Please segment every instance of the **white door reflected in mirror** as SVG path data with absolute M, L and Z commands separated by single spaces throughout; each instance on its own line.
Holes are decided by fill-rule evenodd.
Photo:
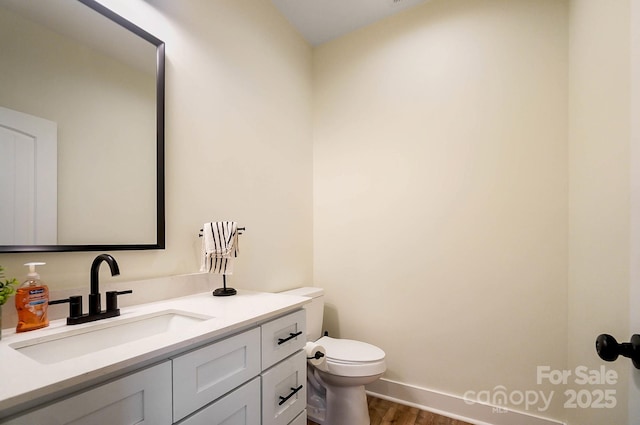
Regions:
M 26 244 L 53 245 L 57 243 L 57 124 L 51 121 L 0 106 L 0 205 L 0 245 L 22 245 Z

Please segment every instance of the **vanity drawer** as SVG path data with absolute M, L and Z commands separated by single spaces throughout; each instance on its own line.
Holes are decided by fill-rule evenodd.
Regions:
M 187 419 L 180 423 L 180 425 L 220 425 L 224 424 L 251 425 L 255 425 L 260 423 L 260 401 L 261 397 L 260 378 L 258 377 L 203 409 Z
M 165 362 L 69 397 L 3 423 L 9 425 L 45 424 L 50 425 L 100 425 L 104 424 L 121 425 L 139 424 L 154 425 L 171 424 L 171 365 L 169 361 Z
M 260 374 L 260 328 L 255 328 L 238 335 L 233 336 L 180 356 L 173 358 L 173 420 L 176 422 L 254 377 Z
M 306 407 L 307 398 L 306 391 L 306 355 L 304 351 L 299 352 L 283 361 L 262 374 L 262 425 L 287 425 L 301 413 Z
M 304 309 L 266 323 L 261 326 L 262 332 L 262 370 L 267 369 L 273 365 L 304 347 L 306 343 L 306 317 Z

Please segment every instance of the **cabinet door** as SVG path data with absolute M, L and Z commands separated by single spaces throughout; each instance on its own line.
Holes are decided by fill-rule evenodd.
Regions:
M 305 409 L 307 400 L 306 391 L 306 355 L 304 351 L 299 352 L 283 361 L 262 374 L 262 392 L 263 396 L 262 405 L 262 413 L 263 425 L 287 425 Z
M 251 381 L 181 422 L 180 425 L 259 425 L 261 412 L 260 407 L 261 390 L 260 385 L 260 378 L 258 377 Z
M 177 357 L 173 359 L 173 417 L 176 422 L 213 401 L 252 378 L 260 375 L 260 331 L 258 327 L 237 335 L 217 342 Z
M 265 370 L 304 347 L 306 343 L 306 316 L 303 309 L 293 313 L 271 321 L 262 325 L 262 370 Z
M 6 422 L 9 425 L 34 425 L 38 424 L 57 425 L 130 425 L 137 424 L 154 425 L 171 424 L 171 363 L 167 361 L 160 364 L 64 399 Z

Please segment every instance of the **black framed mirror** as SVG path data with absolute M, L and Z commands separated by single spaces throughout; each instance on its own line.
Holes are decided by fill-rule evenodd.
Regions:
M 0 52 L 3 56 L 0 66 L 0 170 L 0 253 L 165 249 L 165 183 L 164 160 L 165 46 L 162 41 L 94 0 L 0 0 Z

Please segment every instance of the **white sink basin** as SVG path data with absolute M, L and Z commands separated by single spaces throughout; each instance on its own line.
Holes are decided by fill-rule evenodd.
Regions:
M 176 310 L 168 310 L 142 316 L 97 322 L 91 326 L 80 329 L 75 329 L 49 336 L 15 343 L 8 346 L 43 364 L 51 364 L 132 342 L 160 334 L 187 328 L 195 324 L 214 317 L 198 315 Z

